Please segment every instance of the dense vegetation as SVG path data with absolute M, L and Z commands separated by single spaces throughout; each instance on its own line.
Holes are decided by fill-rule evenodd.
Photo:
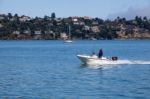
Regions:
M 71 26 L 71 37 L 74 39 L 124 39 L 137 39 L 150 38 L 150 20 L 146 17 L 141 18 L 143 17 L 136 16 L 134 19 L 130 20 L 126 20 L 126 18 L 122 18 L 118 17 L 114 20 L 104 20 L 99 18 L 79 17 L 58 18 L 57 19 L 55 13 L 52 13 L 51 16 L 45 16 L 42 18 L 38 17 L 32 18 L 29 17 L 24 15 L 22 16 L 18 16 L 18 14 L 13 15 L 9 12 L 8 15 L 2 14 L 0 16 L 0 39 L 60 39 L 64 37 L 60 37 L 62 33 L 68 35 L 68 26 Z

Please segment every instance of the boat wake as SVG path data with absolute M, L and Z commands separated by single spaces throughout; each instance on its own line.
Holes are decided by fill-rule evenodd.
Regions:
M 143 64 L 150 64 L 150 61 L 146 61 L 138 60 L 119 60 L 113 63 L 116 64 L 140 64 L 138 65 Z
M 77 57 L 81 60 L 82 64 L 83 62 L 85 66 L 94 67 L 111 67 L 123 65 L 131 64 L 135 64 L 139 65 L 146 64 L 144 65 L 149 64 L 150 66 L 150 61 L 138 60 L 126 60 L 118 59 L 117 57 L 107 58 L 105 57 L 99 58 L 96 56 L 81 55 L 77 55 Z
M 107 64 L 105 62 L 101 62 L 101 64 L 99 64 L 96 62 L 87 63 L 90 65 L 119 65 L 131 64 L 135 64 L 139 65 L 142 64 L 140 65 L 145 64 L 150 64 L 150 61 L 134 60 L 116 60 L 118 61 L 111 62 L 107 62 Z
M 105 64 L 90 63 L 86 64 L 82 64 L 82 66 L 88 66 L 89 68 L 96 69 L 102 68 L 105 69 L 112 68 L 117 66 L 126 65 L 150 65 L 150 61 L 136 60 L 119 60 L 117 61 L 112 64 L 113 63 L 107 64 L 103 63 Z
M 144 64 L 147 65 L 145 64 L 149 65 L 150 63 L 150 61 L 145 61 L 138 60 L 134 61 L 130 61 L 130 64 L 140 64 L 138 65 L 142 64 L 140 65 Z

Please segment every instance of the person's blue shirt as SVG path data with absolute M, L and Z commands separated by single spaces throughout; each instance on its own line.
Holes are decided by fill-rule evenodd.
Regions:
M 100 59 L 103 55 L 103 51 L 104 50 L 100 49 L 98 55 L 98 56 Z

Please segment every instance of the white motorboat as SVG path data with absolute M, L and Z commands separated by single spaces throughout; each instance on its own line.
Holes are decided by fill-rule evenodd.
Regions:
M 66 40 L 63 42 L 68 43 L 72 43 L 74 41 L 70 40 Z
M 98 56 L 96 55 L 88 56 L 90 55 L 77 55 L 77 56 L 84 64 L 95 65 L 103 65 L 107 64 L 105 65 L 110 64 L 118 64 L 118 58 L 117 57 L 105 58 L 107 57 L 98 58 Z
M 121 64 L 119 65 L 124 64 L 150 64 L 150 61 L 146 61 L 132 60 L 121 60 L 117 58 L 119 57 L 114 57 L 116 56 L 108 58 L 104 57 L 98 58 L 97 54 L 96 56 L 95 54 L 90 56 L 91 55 L 82 55 L 84 54 L 80 55 L 82 54 L 76 56 L 84 63 L 84 64 L 92 66 L 90 65 L 94 66 L 92 65 L 96 66 L 94 65 L 98 66 L 96 65 L 106 65 L 104 66 L 114 65 Z

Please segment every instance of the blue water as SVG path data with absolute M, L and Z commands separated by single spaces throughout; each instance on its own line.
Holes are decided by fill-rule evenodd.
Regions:
M 145 64 L 137 65 L 133 65 L 129 64 L 112 66 L 109 68 L 95 68 L 91 66 L 83 66 L 80 60 L 75 56 L 78 54 L 91 54 L 92 51 L 98 52 L 99 48 L 103 48 L 105 56 L 117 56 L 121 59 L 130 60 L 150 61 L 150 40 L 138 40 L 136 41 L 132 40 L 126 41 L 128 40 L 118 41 L 120 40 L 112 41 L 76 41 L 69 44 L 62 41 L 0 41 L 0 99 L 62 99 L 150 99 L 150 64 L 144 65 Z

